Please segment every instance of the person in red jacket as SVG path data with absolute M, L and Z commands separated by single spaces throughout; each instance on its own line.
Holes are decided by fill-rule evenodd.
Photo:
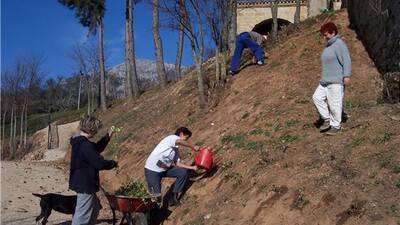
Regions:
M 77 201 L 75 211 L 72 222 L 72 225 L 91 225 L 96 223 L 97 217 L 101 206 L 96 194 L 99 190 L 100 183 L 99 178 L 99 170 L 109 170 L 114 168 L 117 166 L 117 162 L 110 160 L 105 160 L 100 154 L 106 147 L 112 136 L 113 132 L 112 130 L 108 133 L 96 143 L 89 140 L 91 138 L 96 134 L 101 125 L 101 121 L 92 116 L 87 116 L 80 121 L 80 133 L 69 140 L 72 146 L 70 168 L 69 188 L 77 193 Z

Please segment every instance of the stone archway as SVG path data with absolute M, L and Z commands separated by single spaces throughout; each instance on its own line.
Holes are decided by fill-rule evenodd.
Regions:
M 253 27 L 252 31 L 254 31 L 261 34 L 266 35 L 270 33 L 272 29 L 273 19 L 271 18 L 269 19 L 267 19 L 257 24 Z M 292 24 L 290 21 L 284 19 L 278 18 L 278 30 L 280 30 L 284 27 L 289 25 Z

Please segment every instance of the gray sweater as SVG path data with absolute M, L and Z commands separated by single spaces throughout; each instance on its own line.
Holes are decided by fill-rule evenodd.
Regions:
M 349 51 L 346 45 L 341 38 L 337 35 L 328 41 L 326 48 L 323 51 L 321 57 L 321 65 L 322 69 L 321 74 L 321 79 L 320 81 L 321 85 L 336 84 L 343 84 L 343 78 L 351 76 L 351 60 L 350 56 Z
M 261 45 L 263 42 L 263 36 L 260 34 L 256 32 L 252 31 L 248 32 L 252 40 L 254 40 L 257 44 L 261 46 Z

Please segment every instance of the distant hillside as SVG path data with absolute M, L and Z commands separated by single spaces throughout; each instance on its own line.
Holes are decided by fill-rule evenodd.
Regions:
M 157 75 L 156 62 L 151 60 L 143 59 L 136 59 L 136 66 L 140 84 L 142 90 L 145 90 L 157 84 L 158 84 Z M 125 68 L 125 64 L 121 63 L 112 67 L 108 70 L 108 74 L 114 77 L 116 81 L 118 87 L 115 88 L 118 93 L 117 96 L 124 96 L 124 90 Z M 168 76 L 168 80 L 172 80 L 174 76 L 174 71 L 175 65 L 171 64 L 165 63 L 165 68 Z M 186 67 L 182 67 L 182 70 L 185 71 Z

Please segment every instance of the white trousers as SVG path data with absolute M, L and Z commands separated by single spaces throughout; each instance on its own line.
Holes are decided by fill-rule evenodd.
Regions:
M 321 117 L 325 120 L 330 120 L 330 126 L 335 128 L 340 129 L 341 125 L 342 107 L 344 91 L 344 87 L 343 84 L 331 84 L 325 87 L 319 85 L 313 95 L 313 100 L 316 107 Z

